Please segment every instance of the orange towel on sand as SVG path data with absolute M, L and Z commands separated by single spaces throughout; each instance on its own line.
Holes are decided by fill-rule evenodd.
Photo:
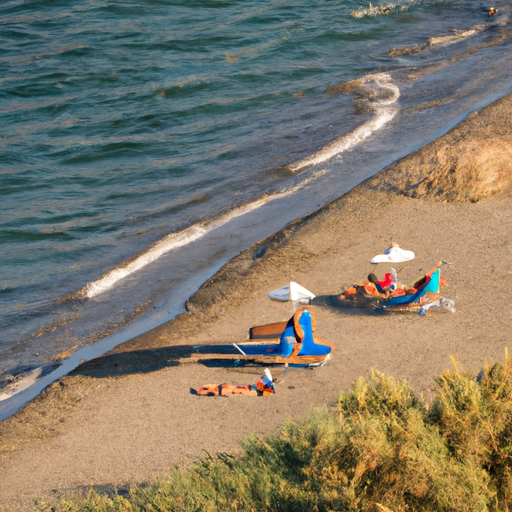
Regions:
M 272 377 L 269 370 L 267 368 L 263 377 L 257 381 L 256 385 L 250 385 L 220 384 L 207 384 L 198 389 L 195 393 L 204 396 L 221 396 L 236 395 L 259 396 L 267 396 L 275 393 L 275 390 Z

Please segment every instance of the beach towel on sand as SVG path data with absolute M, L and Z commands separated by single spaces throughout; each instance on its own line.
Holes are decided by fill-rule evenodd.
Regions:
M 273 382 L 272 376 L 269 370 L 265 368 L 265 372 L 261 379 L 254 385 L 217 384 L 207 384 L 198 389 L 194 394 L 205 396 L 222 396 L 235 395 L 260 396 L 267 396 L 275 393 L 275 388 Z

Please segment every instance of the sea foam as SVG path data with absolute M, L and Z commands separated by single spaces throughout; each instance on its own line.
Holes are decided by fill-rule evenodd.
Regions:
M 298 171 L 308 166 L 320 164 L 348 150 L 362 142 L 393 119 L 398 110 L 388 107 L 397 101 L 400 95 L 400 91 L 398 87 L 390 82 L 391 78 L 389 74 L 383 73 L 379 73 L 366 76 L 346 84 L 344 88 L 347 90 L 361 87 L 370 82 L 374 83 L 381 89 L 387 91 L 390 96 L 386 99 L 380 99 L 373 105 L 375 116 L 371 120 L 364 123 L 350 133 L 339 137 L 315 153 L 288 166 L 287 169 L 293 172 Z
M 96 280 L 89 283 L 75 294 L 73 297 L 92 298 L 111 288 L 118 282 L 127 276 L 139 270 L 169 252 L 192 243 L 214 230 L 241 216 L 251 212 L 271 201 L 284 197 L 293 193 L 321 175 L 322 171 L 296 185 L 274 193 L 269 193 L 252 202 L 235 208 L 212 219 L 196 224 L 178 232 L 171 233 L 143 252 L 108 272 Z M 306 167 L 323 163 L 351 148 L 361 143 L 392 120 L 398 111 L 390 106 L 397 101 L 400 95 L 400 89 L 392 83 L 390 75 L 385 73 L 380 73 L 365 76 L 352 81 L 348 84 L 348 88 L 357 88 L 370 84 L 387 93 L 386 98 L 380 98 L 374 101 L 369 100 L 375 113 L 374 117 L 361 125 L 351 132 L 337 138 L 317 152 L 286 167 L 289 171 L 296 172 Z
M 179 232 L 171 233 L 138 255 L 106 273 L 96 280 L 89 283 L 72 296 L 80 298 L 92 298 L 108 290 L 125 277 L 139 270 L 169 252 L 192 243 L 214 230 L 241 216 L 251 212 L 271 201 L 285 197 L 294 193 L 307 185 L 312 181 L 323 175 L 326 171 L 320 171 L 303 180 L 298 184 L 264 196 L 252 202 L 235 208 L 212 219 L 191 226 Z

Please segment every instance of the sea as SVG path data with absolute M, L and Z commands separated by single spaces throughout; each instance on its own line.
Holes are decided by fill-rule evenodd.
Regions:
M 512 59 L 511 0 L 498 0 L 496 16 L 489 16 L 487 2 L 471 0 L 403 0 L 399 3 L 367 3 L 360 0 L 6 0 L 0 3 L 0 419 L 19 407 L 50 382 L 85 360 L 167 321 L 185 310 L 185 301 L 224 264 L 247 247 L 285 227 L 288 223 L 325 205 L 399 159 L 451 129 L 471 113 L 512 91 Z M 28 385 L 12 386 L 28 376 Z

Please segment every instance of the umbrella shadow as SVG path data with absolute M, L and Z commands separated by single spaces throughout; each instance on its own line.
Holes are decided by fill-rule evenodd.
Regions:
M 188 345 L 179 345 L 122 352 L 108 353 L 102 356 L 84 362 L 69 374 L 100 378 L 104 378 L 154 372 L 170 367 L 193 363 L 202 365 L 207 367 L 226 368 L 254 366 L 261 367 L 265 365 L 259 363 L 238 360 L 235 356 L 239 354 L 232 344 L 213 344 L 200 346 Z

